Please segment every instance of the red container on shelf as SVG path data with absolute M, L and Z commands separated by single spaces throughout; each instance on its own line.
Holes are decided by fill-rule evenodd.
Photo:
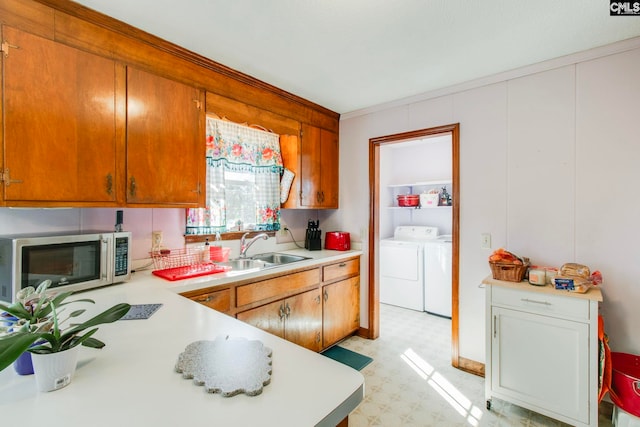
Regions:
M 403 207 L 414 207 L 419 205 L 420 201 L 420 196 L 416 194 L 416 195 L 412 194 L 409 194 L 405 195 L 398 195 L 397 198 L 398 206 Z

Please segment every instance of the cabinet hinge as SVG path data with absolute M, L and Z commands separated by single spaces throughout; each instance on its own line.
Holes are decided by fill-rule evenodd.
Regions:
M 193 100 L 193 101 L 195 104 L 197 109 L 200 110 L 202 108 L 202 104 L 200 100 L 196 99 Z
M 0 52 L 4 53 L 4 56 L 7 57 L 9 56 L 9 50 L 10 48 L 19 49 L 19 46 L 13 45 L 6 41 L 5 41 L 0 44 Z
M 7 187 L 9 187 L 12 183 L 16 184 L 17 183 L 23 183 L 23 181 L 21 180 L 10 179 L 10 171 L 8 168 L 3 170 L 0 169 L 0 183 L 2 183 Z

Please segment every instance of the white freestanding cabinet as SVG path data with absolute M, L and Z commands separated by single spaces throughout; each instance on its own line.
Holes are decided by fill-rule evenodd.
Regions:
M 534 286 L 524 282 L 508 282 L 488 278 L 483 281 L 486 287 L 486 333 L 485 396 L 490 410 L 492 397 L 504 400 L 547 416 L 577 426 L 598 426 L 598 304 L 602 299 L 601 290 L 594 288 L 583 294 L 557 290 L 550 286 Z

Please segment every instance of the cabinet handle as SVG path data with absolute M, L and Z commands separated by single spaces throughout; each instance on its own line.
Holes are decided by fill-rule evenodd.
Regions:
M 108 195 L 112 195 L 113 191 L 113 178 L 111 174 L 109 173 L 106 177 L 106 192 Z
M 497 330 L 496 324 L 497 320 L 497 316 L 495 314 L 493 317 L 493 337 L 496 338 Z
M 340 262 L 339 267 L 343 268 L 341 267 L 346 267 L 347 264 L 345 263 L 341 263 Z
M 327 301 L 329 296 L 328 297 L 328 293 L 326 289 L 323 292 L 324 299 L 325 303 Z
M 136 182 L 134 177 L 131 177 L 130 180 L 130 190 L 129 192 L 131 197 L 135 197 L 136 193 Z
M 316 303 L 319 304 L 321 303 L 321 297 L 319 296 L 318 295 L 315 299 Z
M 320 332 L 317 332 L 316 335 L 316 342 L 319 343 L 320 343 L 321 339 L 321 335 Z
M 325 199 L 324 191 L 322 191 L 321 194 L 321 202 L 324 203 Z
M 196 299 L 196 302 L 202 303 L 206 303 L 211 301 L 212 300 L 212 296 L 210 295 L 205 298 Z
M 541 304 L 549 306 L 552 305 L 552 304 L 546 301 L 541 301 L 533 300 L 526 298 L 522 298 L 521 301 L 526 302 L 538 304 Z
M 316 200 L 319 204 L 321 201 L 321 195 L 319 191 L 317 191 L 316 194 Z
M 286 318 L 290 318 L 289 317 L 291 313 L 291 309 L 288 303 L 286 303 L 285 312 Z
M 201 192 L 201 185 L 199 181 L 197 184 L 197 186 L 195 190 L 191 190 L 191 192 L 193 192 L 199 195 Z
M 284 307 L 282 304 L 279 307 L 279 316 L 281 321 L 283 320 L 285 316 Z

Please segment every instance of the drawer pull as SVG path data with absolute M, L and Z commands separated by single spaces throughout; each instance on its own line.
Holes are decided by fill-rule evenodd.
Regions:
M 339 267 L 344 267 L 348 264 L 344 263 L 341 263 L 340 262 Z
M 552 305 L 552 304 L 546 301 L 541 301 L 533 300 L 526 298 L 524 298 L 520 301 L 526 302 L 538 304 L 541 304 L 549 306 Z

